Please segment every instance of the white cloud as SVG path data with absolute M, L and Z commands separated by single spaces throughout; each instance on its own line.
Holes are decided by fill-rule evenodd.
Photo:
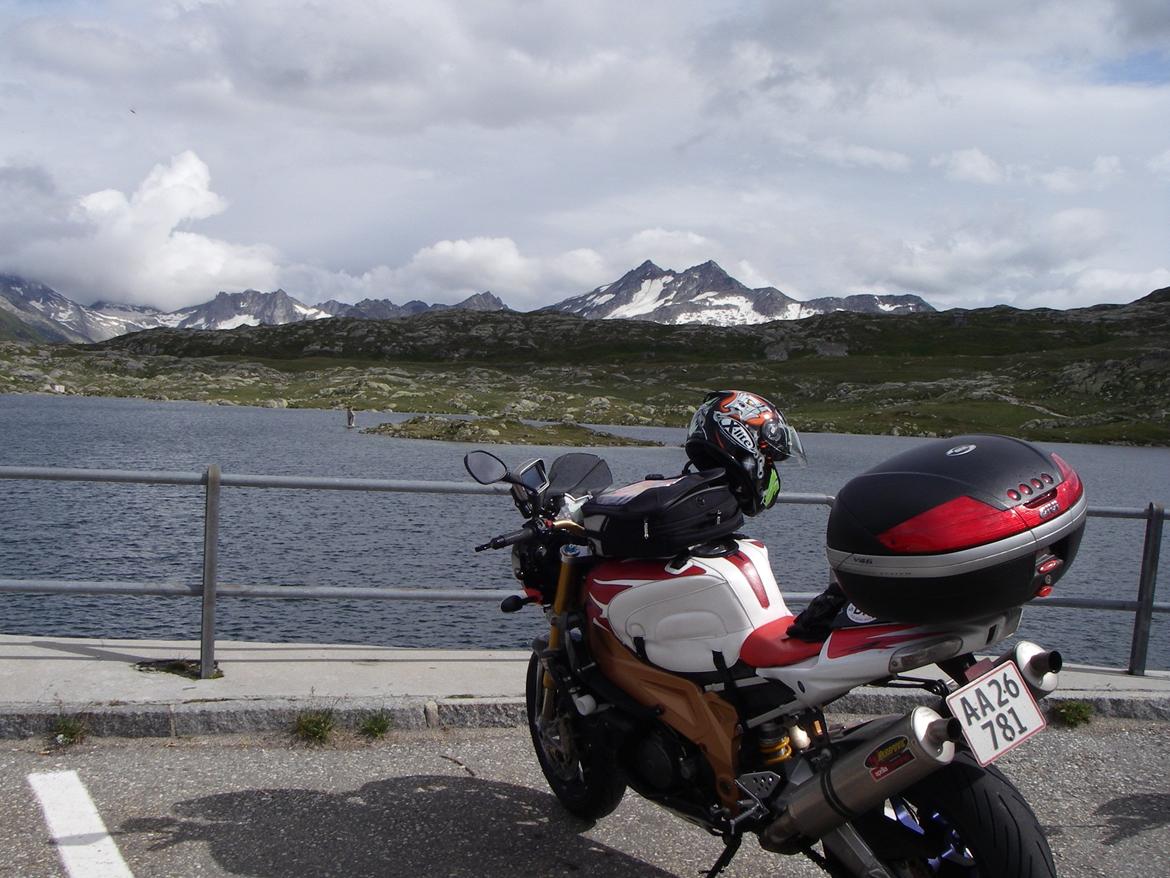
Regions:
M 1050 295 L 1054 289 L 1066 289 L 1109 244 L 1112 236 L 1110 218 L 1099 210 L 1071 209 L 1038 218 L 1019 215 L 985 217 L 982 223 L 957 227 L 920 240 L 903 242 L 900 252 L 876 250 L 866 254 L 871 281 L 887 288 L 918 291 L 938 306 L 987 305 L 1002 301 L 1029 300 L 1038 290 Z
M 66 10 L 17 21 L 8 34 L 11 53 L 29 66 L 74 81 L 150 94 L 161 84 L 181 94 L 189 106 L 212 112 L 289 114 L 313 125 L 407 132 L 466 123 L 493 128 L 610 112 L 668 86 L 680 71 L 668 54 L 643 52 L 639 33 L 654 26 L 665 39 L 681 25 L 682 14 L 665 21 L 611 2 L 557 10 L 519 1 L 469 5 L 451 0 L 411 3 L 389 0 L 288 4 L 269 0 L 245 0 L 237 3 L 161 3 L 152 8 L 99 9 L 85 19 Z M 611 28 L 612 13 L 620 10 L 625 28 Z M 158 111 L 163 105 L 143 101 Z
M 66 235 L 70 233 L 69 206 L 57 189 L 55 181 L 45 169 L 36 165 L 0 165 L 0 259 L 10 259 L 24 247 L 38 240 Z
M 746 286 L 753 289 L 775 285 L 748 260 L 738 260 L 735 264 L 727 267 L 728 272 Z
M 612 248 L 622 262 L 631 268 L 648 259 L 663 268 L 672 269 L 682 269 L 705 261 L 713 257 L 713 250 L 722 248 L 703 235 L 693 231 L 680 229 L 648 228 L 640 230 Z
M 1089 190 L 1102 190 L 1119 180 L 1124 174 L 1121 158 L 1115 156 L 1098 156 L 1093 162 L 1090 168 L 1085 170 L 1066 167 L 1061 167 L 1038 175 L 1039 182 L 1051 191 L 1061 193 L 1077 193 Z
M 209 218 L 225 209 L 225 202 L 210 189 L 210 174 L 206 165 L 191 151 L 176 155 L 169 164 L 156 166 L 130 197 L 116 190 L 104 190 L 82 197 L 73 209 L 71 234 L 66 237 L 52 237 L 30 242 L 8 258 L 22 272 L 58 286 L 83 302 L 102 297 L 172 309 L 206 300 L 217 291 L 270 286 L 277 275 L 277 254 L 270 246 L 233 244 L 182 229 L 188 222 Z
M 875 168 L 895 172 L 904 172 L 910 169 L 911 161 L 909 157 L 898 151 L 880 149 L 856 144 L 843 143 L 830 138 L 814 148 L 816 154 L 827 161 L 843 167 Z
M 544 273 L 552 290 L 568 290 L 570 295 L 598 286 L 606 280 L 610 269 L 601 253 L 589 248 L 579 248 L 553 257 L 547 261 L 547 266 Z M 542 297 L 547 297 L 547 288 L 530 290 L 531 294 L 538 300 Z M 545 301 L 539 304 L 549 303 Z
M 968 148 L 933 157 L 930 166 L 942 168 L 948 179 L 990 185 L 1012 183 L 1018 186 L 1037 185 L 1055 193 L 1076 194 L 1091 191 L 1101 191 L 1121 180 L 1124 175 L 1123 163 L 1118 156 L 1097 156 L 1088 168 L 1059 167 L 1046 170 L 1038 170 L 1024 165 L 1004 166 L 978 148 Z
M 487 288 L 527 289 L 535 278 L 536 269 L 531 260 L 521 256 L 515 242 L 507 238 L 476 238 L 469 240 L 443 240 L 418 251 L 400 273 L 403 277 L 426 283 L 436 289 L 471 291 Z
M 1166 181 L 1170 181 L 1170 148 L 1159 154 L 1154 156 L 1148 160 L 1147 165 L 1148 169 L 1159 178 Z
M 952 151 L 947 154 L 934 157 L 931 161 L 931 166 L 944 168 L 947 177 L 953 180 L 993 185 L 1005 182 L 1008 174 L 1001 165 L 977 147 Z
M 0 149 L 0 270 L 26 269 L 70 292 L 173 303 L 209 298 L 219 288 L 282 286 L 306 298 L 417 297 L 448 302 L 488 287 L 517 307 L 542 305 L 612 280 L 647 258 L 675 269 L 713 258 L 750 285 L 770 283 L 803 298 L 884 286 L 965 304 L 1082 295 L 1094 270 L 1144 278 L 1164 266 L 1170 203 L 1143 190 L 1136 169 L 1170 180 L 1170 150 L 1156 119 L 1170 117 L 1170 83 L 1164 49 L 1170 7 L 1158 0 L 875 4 L 862 0 L 721 4 L 690 0 L 598 0 L 591 3 L 325 0 L 181 0 L 144 4 L 67 2 L 0 5 L 0 92 L 5 134 Z M 180 162 L 163 161 L 158 178 L 142 182 L 144 169 L 189 150 L 211 167 L 216 185 Z M 1109 216 L 1108 235 L 1084 218 L 1052 219 L 1069 206 Z M 1088 241 L 1079 253 L 1060 249 L 1061 240 Z
M 444 240 L 419 250 L 401 267 L 381 265 L 357 275 L 306 265 L 291 265 L 280 272 L 279 283 L 290 293 L 311 304 L 331 299 L 352 303 L 366 298 L 390 299 L 400 305 L 412 299 L 452 304 L 470 295 L 491 290 L 513 308 L 527 311 L 549 303 L 549 290 L 559 290 L 558 299 L 595 287 L 612 278 L 600 254 L 585 248 L 545 257 L 524 256 L 513 240 L 480 238 L 467 240 Z
M 140 39 L 131 32 L 112 24 L 96 21 L 56 19 L 46 15 L 29 19 L 19 24 L 7 35 L 13 52 L 29 63 L 63 76 L 104 79 L 149 74 L 162 59 L 153 51 L 150 41 Z
M 1107 268 L 1094 268 L 1078 273 L 1073 281 L 1072 294 L 1065 301 L 1070 301 L 1069 307 L 1076 305 L 1085 306 L 1103 302 L 1126 303 L 1157 289 L 1170 287 L 1170 269 L 1161 268 L 1145 271 L 1126 271 Z

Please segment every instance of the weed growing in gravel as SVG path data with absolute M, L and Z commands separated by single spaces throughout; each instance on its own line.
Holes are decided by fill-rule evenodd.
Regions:
M 195 680 L 201 679 L 201 665 L 199 661 L 194 659 L 162 659 L 164 660 L 144 661 L 137 662 L 134 666 L 136 670 L 147 672 L 162 672 L 169 673 Z M 210 679 L 218 679 L 223 678 L 224 674 L 215 663 Z
M 295 738 L 307 743 L 321 745 L 329 741 L 335 728 L 335 721 L 332 709 L 304 710 L 295 717 L 292 731 Z
M 386 735 L 392 725 L 392 720 L 388 712 L 384 710 L 380 710 L 366 716 L 359 722 L 358 731 L 362 736 L 370 740 L 380 739 Z
M 84 717 L 72 715 L 59 715 L 48 733 L 49 745 L 57 747 L 67 747 L 79 743 L 84 740 L 88 732 L 87 722 Z
M 1063 700 L 1049 703 L 1049 709 L 1050 715 L 1057 724 L 1071 728 L 1090 723 L 1093 713 L 1093 708 L 1090 703 L 1078 700 Z

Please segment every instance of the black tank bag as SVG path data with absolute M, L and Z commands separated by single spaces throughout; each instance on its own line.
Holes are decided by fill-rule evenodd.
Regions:
M 724 474 L 721 468 L 666 478 L 653 477 L 608 491 L 589 500 L 583 507 L 584 523 L 593 553 L 605 557 L 668 557 L 679 553 L 691 546 L 725 537 L 739 529 L 743 522 L 743 514 L 730 488 L 720 480 Z

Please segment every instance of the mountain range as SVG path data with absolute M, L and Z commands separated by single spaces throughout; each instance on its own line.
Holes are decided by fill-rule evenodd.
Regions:
M 896 314 L 928 312 L 936 310 L 918 296 L 909 294 L 895 295 L 864 294 L 799 301 L 772 287 L 751 289 L 728 274 L 712 260 L 679 272 L 663 269 L 648 260 L 613 283 L 599 287 L 588 293 L 567 299 L 546 309 L 594 319 L 639 319 L 668 324 L 748 325 L 780 320 L 794 320 L 837 311 Z
M 452 308 L 483 311 L 504 310 L 506 305 L 490 292 L 476 294 L 455 305 L 431 304 L 415 301 L 399 306 L 388 300 L 365 300 L 351 305 L 332 300 L 315 306 L 306 305 L 281 289 L 266 293 L 250 289 L 236 293 L 220 292 L 209 302 L 167 313 L 148 306 L 99 301 L 87 307 L 72 301 L 44 284 L 9 275 L 0 275 L 0 338 L 11 337 L 20 339 L 84 343 L 100 341 L 141 330 L 161 328 L 227 330 L 242 326 L 277 325 L 337 317 L 387 319 Z
M 59 342 L 95 342 L 138 331 L 155 328 L 228 330 L 243 326 L 276 325 L 337 317 L 394 319 L 443 310 L 501 311 L 510 309 L 492 292 L 477 293 L 454 305 L 430 304 L 415 299 L 401 306 L 387 299 L 366 299 L 351 305 L 333 300 L 309 306 L 280 289 L 267 293 L 249 289 L 238 293 L 221 292 L 207 303 L 167 312 L 147 306 L 100 301 L 88 306 L 78 304 L 42 283 L 12 275 L 0 275 L 0 337 Z M 614 282 L 542 309 L 593 319 L 634 319 L 666 324 L 748 325 L 780 320 L 794 320 L 837 311 L 883 314 L 903 314 L 935 311 L 919 296 L 863 294 L 798 301 L 773 287 L 750 289 L 710 260 L 681 272 L 663 269 L 648 260 Z

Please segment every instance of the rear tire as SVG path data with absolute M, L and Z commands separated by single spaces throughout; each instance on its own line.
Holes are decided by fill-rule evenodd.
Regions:
M 938 875 L 976 878 L 1055 878 L 1056 873 L 1051 850 L 1034 812 L 1011 782 L 996 767 L 981 768 L 968 754 L 960 754 L 949 766 L 933 774 L 886 803 L 884 810 L 875 810 L 852 823 L 893 875 L 903 878 Z M 849 876 L 830 856 L 829 869 L 834 876 Z
M 539 659 L 534 653 L 529 662 L 526 685 L 526 700 L 528 723 L 535 751 L 542 771 L 552 791 L 567 810 L 579 818 L 592 821 L 608 815 L 619 805 L 626 788 L 625 778 L 614 755 L 601 741 L 583 731 L 583 723 L 566 694 L 558 690 L 554 694 L 554 708 L 551 719 L 546 723 L 542 718 L 542 710 L 548 691 L 543 684 L 544 669 Z

